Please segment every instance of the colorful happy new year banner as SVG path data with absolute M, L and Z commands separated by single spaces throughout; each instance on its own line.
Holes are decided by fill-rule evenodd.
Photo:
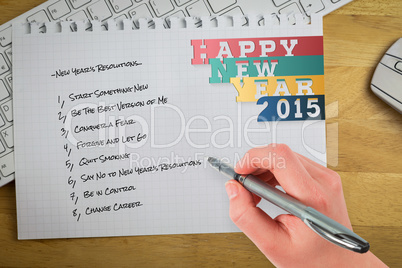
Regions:
M 236 102 L 254 102 L 258 105 L 267 104 L 258 117 L 258 121 L 291 120 L 305 120 L 310 119 L 321 120 L 325 119 L 323 47 L 323 36 L 309 36 L 311 37 L 261 38 L 214 39 L 200 39 L 190 41 L 193 48 L 193 57 L 191 61 L 192 65 L 207 64 L 211 65 L 211 75 L 208 83 L 231 83 L 238 93 Z

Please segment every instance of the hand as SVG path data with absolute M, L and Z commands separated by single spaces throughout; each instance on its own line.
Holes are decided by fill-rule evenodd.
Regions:
M 322 238 L 305 225 L 300 219 L 292 215 L 284 214 L 272 219 L 257 206 L 260 198 L 251 193 L 241 186 L 238 182 L 232 180 L 226 183 L 226 188 L 230 201 L 230 216 L 233 221 L 256 245 L 271 262 L 278 267 L 379 267 L 386 266 L 370 252 L 363 254 L 352 252 L 335 245 Z M 301 155 L 294 152 L 286 145 L 272 145 L 252 149 L 236 164 L 235 171 L 240 174 L 253 174 L 273 186 L 280 185 L 286 192 L 306 205 L 312 207 L 350 229 L 352 229 L 343 194 L 341 180 L 337 173 L 318 164 Z

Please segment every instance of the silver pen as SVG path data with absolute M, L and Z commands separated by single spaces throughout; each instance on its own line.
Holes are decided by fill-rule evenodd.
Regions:
M 209 157 L 208 161 L 212 167 L 213 167 L 230 178 L 235 180 L 242 184 L 247 190 L 270 202 L 302 220 L 306 225 L 323 238 L 339 246 L 355 252 L 364 253 L 369 250 L 369 243 L 344 226 L 314 209 L 303 204 L 294 198 L 264 182 L 252 175 L 243 176 L 235 172 L 233 167 L 213 157 Z

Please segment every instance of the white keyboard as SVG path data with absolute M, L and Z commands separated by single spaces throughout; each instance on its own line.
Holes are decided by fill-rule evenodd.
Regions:
M 138 18 L 163 18 L 165 26 L 169 28 L 169 18 L 192 16 L 196 17 L 225 15 L 232 16 L 238 15 L 283 14 L 302 14 L 306 17 L 314 13 L 327 14 L 353 0 L 49 0 L 16 18 L 0 26 L 0 187 L 14 179 L 14 155 L 13 132 L 12 99 L 12 58 L 11 23 L 16 22 L 35 22 L 39 23 L 60 20 L 101 20 L 106 29 L 106 19 L 114 18 L 117 22 L 124 19 L 132 19 L 135 27 L 139 27 Z M 244 24 L 248 23 L 245 18 Z

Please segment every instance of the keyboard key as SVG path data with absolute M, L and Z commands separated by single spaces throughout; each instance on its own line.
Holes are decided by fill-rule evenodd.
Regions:
M 189 16 L 195 17 L 210 16 L 211 14 L 208 9 L 205 5 L 203 1 L 198 1 L 186 7 L 187 13 L 188 11 Z
M 10 44 L 11 42 L 11 36 L 12 30 L 11 26 L 1 31 L 0 32 L 0 45 L 4 47 Z
M 213 12 L 216 13 L 217 13 L 230 6 L 235 4 L 236 2 L 236 0 L 207 0 L 212 9 Z
M 117 13 L 121 12 L 134 4 L 132 2 L 131 0 L 109 0 L 110 3 L 115 12 Z
M 72 21 L 80 21 L 87 20 L 88 18 L 88 17 L 84 11 L 82 10 L 78 12 L 68 17 L 67 16 L 67 20 Z
M 290 1 L 291 0 L 273 0 L 273 1 L 275 5 L 276 7 L 277 5 L 277 7 L 282 5 Z
M 27 21 L 31 23 L 39 23 L 50 22 L 50 20 L 48 16 L 44 10 L 41 10 L 32 15 L 27 18 Z
M 6 144 L 9 148 L 12 148 L 14 146 L 13 131 L 13 126 L 10 126 L 8 127 L 0 132 L 0 133 L 4 140 Z
M 157 17 L 160 17 L 173 10 L 174 10 L 174 7 L 170 0 L 151 0 L 150 3 Z
M 82 6 L 92 1 L 90 0 L 69 0 L 74 9 L 77 9 Z
M 88 7 L 88 9 L 89 13 L 94 20 L 105 20 L 113 16 L 110 10 L 104 1 L 103 0 L 95 3 Z
M 243 16 L 244 14 L 240 7 L 236 7 L 232 9 L 222 14 L 222 15 L 227 16 L 233 16 L 231 17 L 238 16 Z M 247 23 L 247 19 L 244 17 L 242 17 L 242 25 L 245 25 Z
M 12 90 L 12 75 L 10 74 L 5 77 L 7 82 L 8 82 L 9 85 Z
M 153 17 L 151 13 L 146 4 L 142 4 L 137 7 L 129 11 L 129 14 L 133 20 L 134 23 L 137 28 L 139 27 L 139 22 L 137 21 L 141 18 L 151 18 Z
M 5 53 L 10 62 L 12 62 L 12 51 L 11 47 L 5 51 Z
M 5 83 L 1 80 L 0 81 L 0 101 L 10 96 L 10 95 L 6 87 Z
M 0 158 L 0 171 L 3 176 L 8 176 L 15 172 L 14 161 L 14 152 L 10 152 L 9 154 L 5 155 Z
M 300 4 L 301 4 L 306 14 L 310 15 L 318 12 L 324 9 L 324 5 L 321 0 L 300 0 Z
M 0 75 L 10 70 L 9 69 L 9 68 L 7 64 L 3 55 L 1 53 L 0 55 Z
M 191 0 L 174 0 L 177 5 L 180 6 L 184 5 L 185 4 Z
M 12 102 L 12 100 L 10 100 L 6 102 L 0 106 L 7 120 L 7 121 L 11 122 L 13 121 Z
M 58 19 L 66 15 L 71 12 L 71 11 L 67 4 L 64 0 L 61 0 L 49 6 L 48 9 L 50 13 L 54 20 Z

